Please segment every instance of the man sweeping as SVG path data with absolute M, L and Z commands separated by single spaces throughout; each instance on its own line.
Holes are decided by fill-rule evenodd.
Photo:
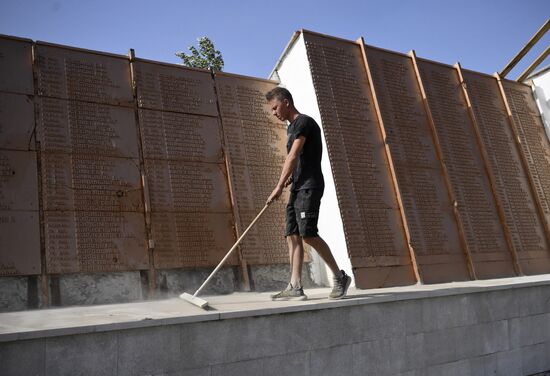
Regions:
M 304 256 L 304 242 L 314 248 L 329 267 L 334 275 L 334 287 L 328 298 L 337 299 L 344 297 L 351 282 L 351 277 L 339 268 L 328 245 L 318 234 L 317 226 L 321 199 L 324 191 L 324 181 L 321 169 L 322 145 L 320 128 L 314 119 L 299 112 L 295 107 L 291 93 L 286 88 L 277 87 L 265 94 L 273 115 L 282 121 L 288 121 L 287 136 L 287 156 L 277 185 L 267 200 L 267 204 L 278 199 L 281 195 L 284 187 L 292 184 L 289 200 L 286 209 L 286 226 L 285 235 L 289 249 L 291 273 L 290 282 L 285 290 L 272 296 L 272 300 L 303 300 L 307 299 L 301 284 L 301 275 Z

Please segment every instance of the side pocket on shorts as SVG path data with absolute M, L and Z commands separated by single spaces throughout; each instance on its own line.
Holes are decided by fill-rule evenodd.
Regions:
M 317 218 L 318 216 L 318 212 L 306 211 L 299 211 L 298 214 L 300 219 L 304 219 Z

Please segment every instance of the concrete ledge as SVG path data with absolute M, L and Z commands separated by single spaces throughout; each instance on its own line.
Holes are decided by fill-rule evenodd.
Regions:
M 308 300 L 295 302 L 271 302 L 269 293 L 235 293 L 228 295 L 202 296 L 210 302 L 211 309 L 207 310 L 200 309 L 178 298 L 144 302 L 49 309 L 0 313 L 0 342 L 57 336 L 180 324 L 290 313 L 371 304 L 432 298 L 541 286 L 550 286 L 550 275 L 539 275 L 534 276 L 428 285 L 419 285 L 368 290 L 350 289 L 347 299 L 337 300 L 327 299 L 330 288 L 318 288 L 307 290 Z M 505 312 L 526 307 L 525 305 L 506 307 Z M 454 318 L 457 312 L 451 309 L 450 314 Z
M 271 374 L 300 375 L 369 374 L 438 375 L 442 374 L 473 375 L 483 374 L 526 375 L 550 370 L 550 275 L 529 277 L 369 290 L 352 290 L 349 298 L 339 301 L 326 300 L 329 289 L 306 289 L 310 300 L 302 302 L 271 302 L 268 293 L 244 293 L 207 297 L 213 309 L 207 312 L 179 299 L 172 299 L 134 303 L 4 313 L 0 315 L 0 359 L 8 375 L 21 374 L 21 363 L 27 374 L 61 375 L 65 374 L 168 375 L 222 375 Z

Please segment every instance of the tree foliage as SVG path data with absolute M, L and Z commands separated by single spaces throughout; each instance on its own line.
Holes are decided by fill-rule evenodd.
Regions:
M 195 68 L 207 69 L 213 71 L 222 71 L 224 65 L 224 61 L 221 52 L 215 49 L 213 42 L 207 37 L 206 36 L 198 38 L 198 48 L 191 46 L 189 48 L 190 53 L 188 54 L 181 52 L 176 53 L 176 56 L 181 57 L 183 65 Z

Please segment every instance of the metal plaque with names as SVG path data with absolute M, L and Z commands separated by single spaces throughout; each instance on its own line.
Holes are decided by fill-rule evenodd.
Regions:
M 32 151 L 0 150 L 0 276 L 35 275 L 41 273 L 39 213 L 38 208 L 38 177 L 36 153 Z
M 34 95 L 32 52 L 32 40 L 0 35 L 0 92 L 6 92 L 17 93 L 30 95 Z
M 367 46 L 366 55 L 371 72 L 392 157 L 411 237 L 412 246 L 417 256 L 418 264 L 424 283 L 436 283 L 470 279 L 466 259 L 459 235 L 458 225 L 453 213 L 453 205 L 449 197 L 440 162 L 437 156 L 433 137 L 424 106 L 411 57 Z
M 216 73 L 215 79 L 222 121 L 225 144 L 227 148 L 228 167 L 234 198 L 238 234 L 240 235 L 256 215 L 264 206 L 266 200 L 278 181 L 286 155 L 286 126 L 270 115 L 270 109 L 264 95 L 277 85 L 271 81 L 221 73 Z M 273 230 L 284 224 L 285 204 L 288 199 L 288 191 L 269 209 L 271 222 L 265 218 L 258 222 L 241 245 L 241 251 L 248 264 L 261 264 L 284 263 L 288 262 L 288 252 L 284 237 L 284 227 L 279 231 Z
M 138 107 L 167 111 L 217 116 L 218 113 L 213 81 L 209 71 L 190 68 L 138 59 L 132 63 L 132 69 L 137 90 Z
M 139 213 L 117 212 L 79 211 L 44 211 L 45 226 L 46 268 L 49 274 L 71 273 L 78 272 L 106 272 L 147 269 L 148 263 L 147 244 L 145 239 L 145 224 L 143 214 Z
M 521 141 L 522 150 L 527 162 L 528 168 L 534 182 L 537 195 L 545 216 L 548 226 L 550 226 L 550 143 L 544 129 L 541 117 L 532 93 L 532 88 L 524 84 L 513 81 L 503 80 L 502 83 L 513 117 L 514 123 Z
M 522 270 L 526 274 L 537 274 L 550 272 L 550 249 L 545 237 L 542 220 L 537 213 L 535 201 L 530 189 L 528 178 L 522 164 L 519 151 L 516 147 L 512 130 L 508 120 L 504 102 L 500 92 L 496 78 L 472 71 L 463 70 L 463 75 L 467 91 L 472 103 L 473 111 L 480 129 L 481 137 L 489 158 L 492 171 L 495 177 L 499 199 L 503 206 L 506 222 L 512 236 Z
M 367 74 L 359 45 L 355 43 L 304 32 L 308 59 L 321 116 L 323 130 L 333 174 L 348 250 L 358 287 L 369 288 L 413 284 L 415 279 L 387 158 L 384 143 L 378 122 Z
M 0 149 L 20 150 L 24 151 L 35 150 L 35 144 L 33 134 L 35 126 L 34 107 L 33 100 L 26 95 L 6 93 L 0 92 Z
M 285 209 L 290 193 L 286 189 L 278 200 L 272 203 L 269 209 L 269 215 L 262 217 L 249 232 L 243 241 L 241 249 L 243 255 L 249 264 L 261 264 L 284 263 L 288 262 L 288 254 L 286 242 L 284 237 Z M 249 225 L 263 207 L 267 198 L 272 191 L 280 175 L 282 166 L 250 166 L 232 165 L 232 182 L 235 198 L 235 205 L 238 210 L 238 225 L 241 232 Z
M 36 275 L 41 274 L 40 242 L 39 211 L 7 211 L 0 209 L 0 277 L 5 276 Z
M 49 211 L 56 210 L 133 212 L 140 213 L 144 211 L 139 164 L 139 160 L 133 159 L 108 157 L 80 154 L 50 153 L 43 152 L 42 157 L 42 194 L 44 205 L 44 210 Z
M 145 160 L 145 167 L 148 180 L 152 212 L 197 212 L 220 213 L 231 213 L 229 190 L 225 173 L 225 165 L 220 164 L 158 160 Z
M 84 50 L 66 46 L 37 42 L 35 46 L 35 63 L 37 74 L 37 85 L 38 95 L 59 98 L 132 107 L 134 103 L 134 99 L 131 82 L 130 65 L 127 57 L 95 51 Z
M 231 213 L 180 212 L 152 212 L 152 234 L 154 241 L 154 263 L 156 268 L 194 267 L 205 267 L 217 265 L 222 259 L 230 247 L 236 240 L 232 224 L 234 219 Z M 237 265 L 237 256 L 234 254 L 227 260 L 226 265 Z
M 36 156 L 36 152 L 20 151 L 9 151 L 0 149 L 0 210 L 6 211 L 13 210 L 20 210 L 31 211 L 38 210 L 38 178 Z
M 418 65 L 443 157 L 457 202 L 457 207 L 463 226 L 466 240 L 469 248 L 477 277 L 482 279 L 515 276 L 512 253 L 507 244 L 488 176 L 484 167 L 484 161 L 476 138 L 476 134 L 468 112 L 467 104 L 462 88 L 457 70 L 453 67 L 426 60 L 418 59 Z
M 144 159 L 179 160 L 216 163 L 224 163 L 221 138 L 221 131 L 218 119 L 212 117 L 188 114 L 139 109 L 139 119 L 143 141 Z
M 43 97 L 36 97 L 36 104 L 38 116 L 37 134 L 43 151 L 48 152 L 74 153 L 101 156 L 133 158 L 139 158 L 138 145 L 138 136 L 134 110 L 128 108 L 103 104 Z

